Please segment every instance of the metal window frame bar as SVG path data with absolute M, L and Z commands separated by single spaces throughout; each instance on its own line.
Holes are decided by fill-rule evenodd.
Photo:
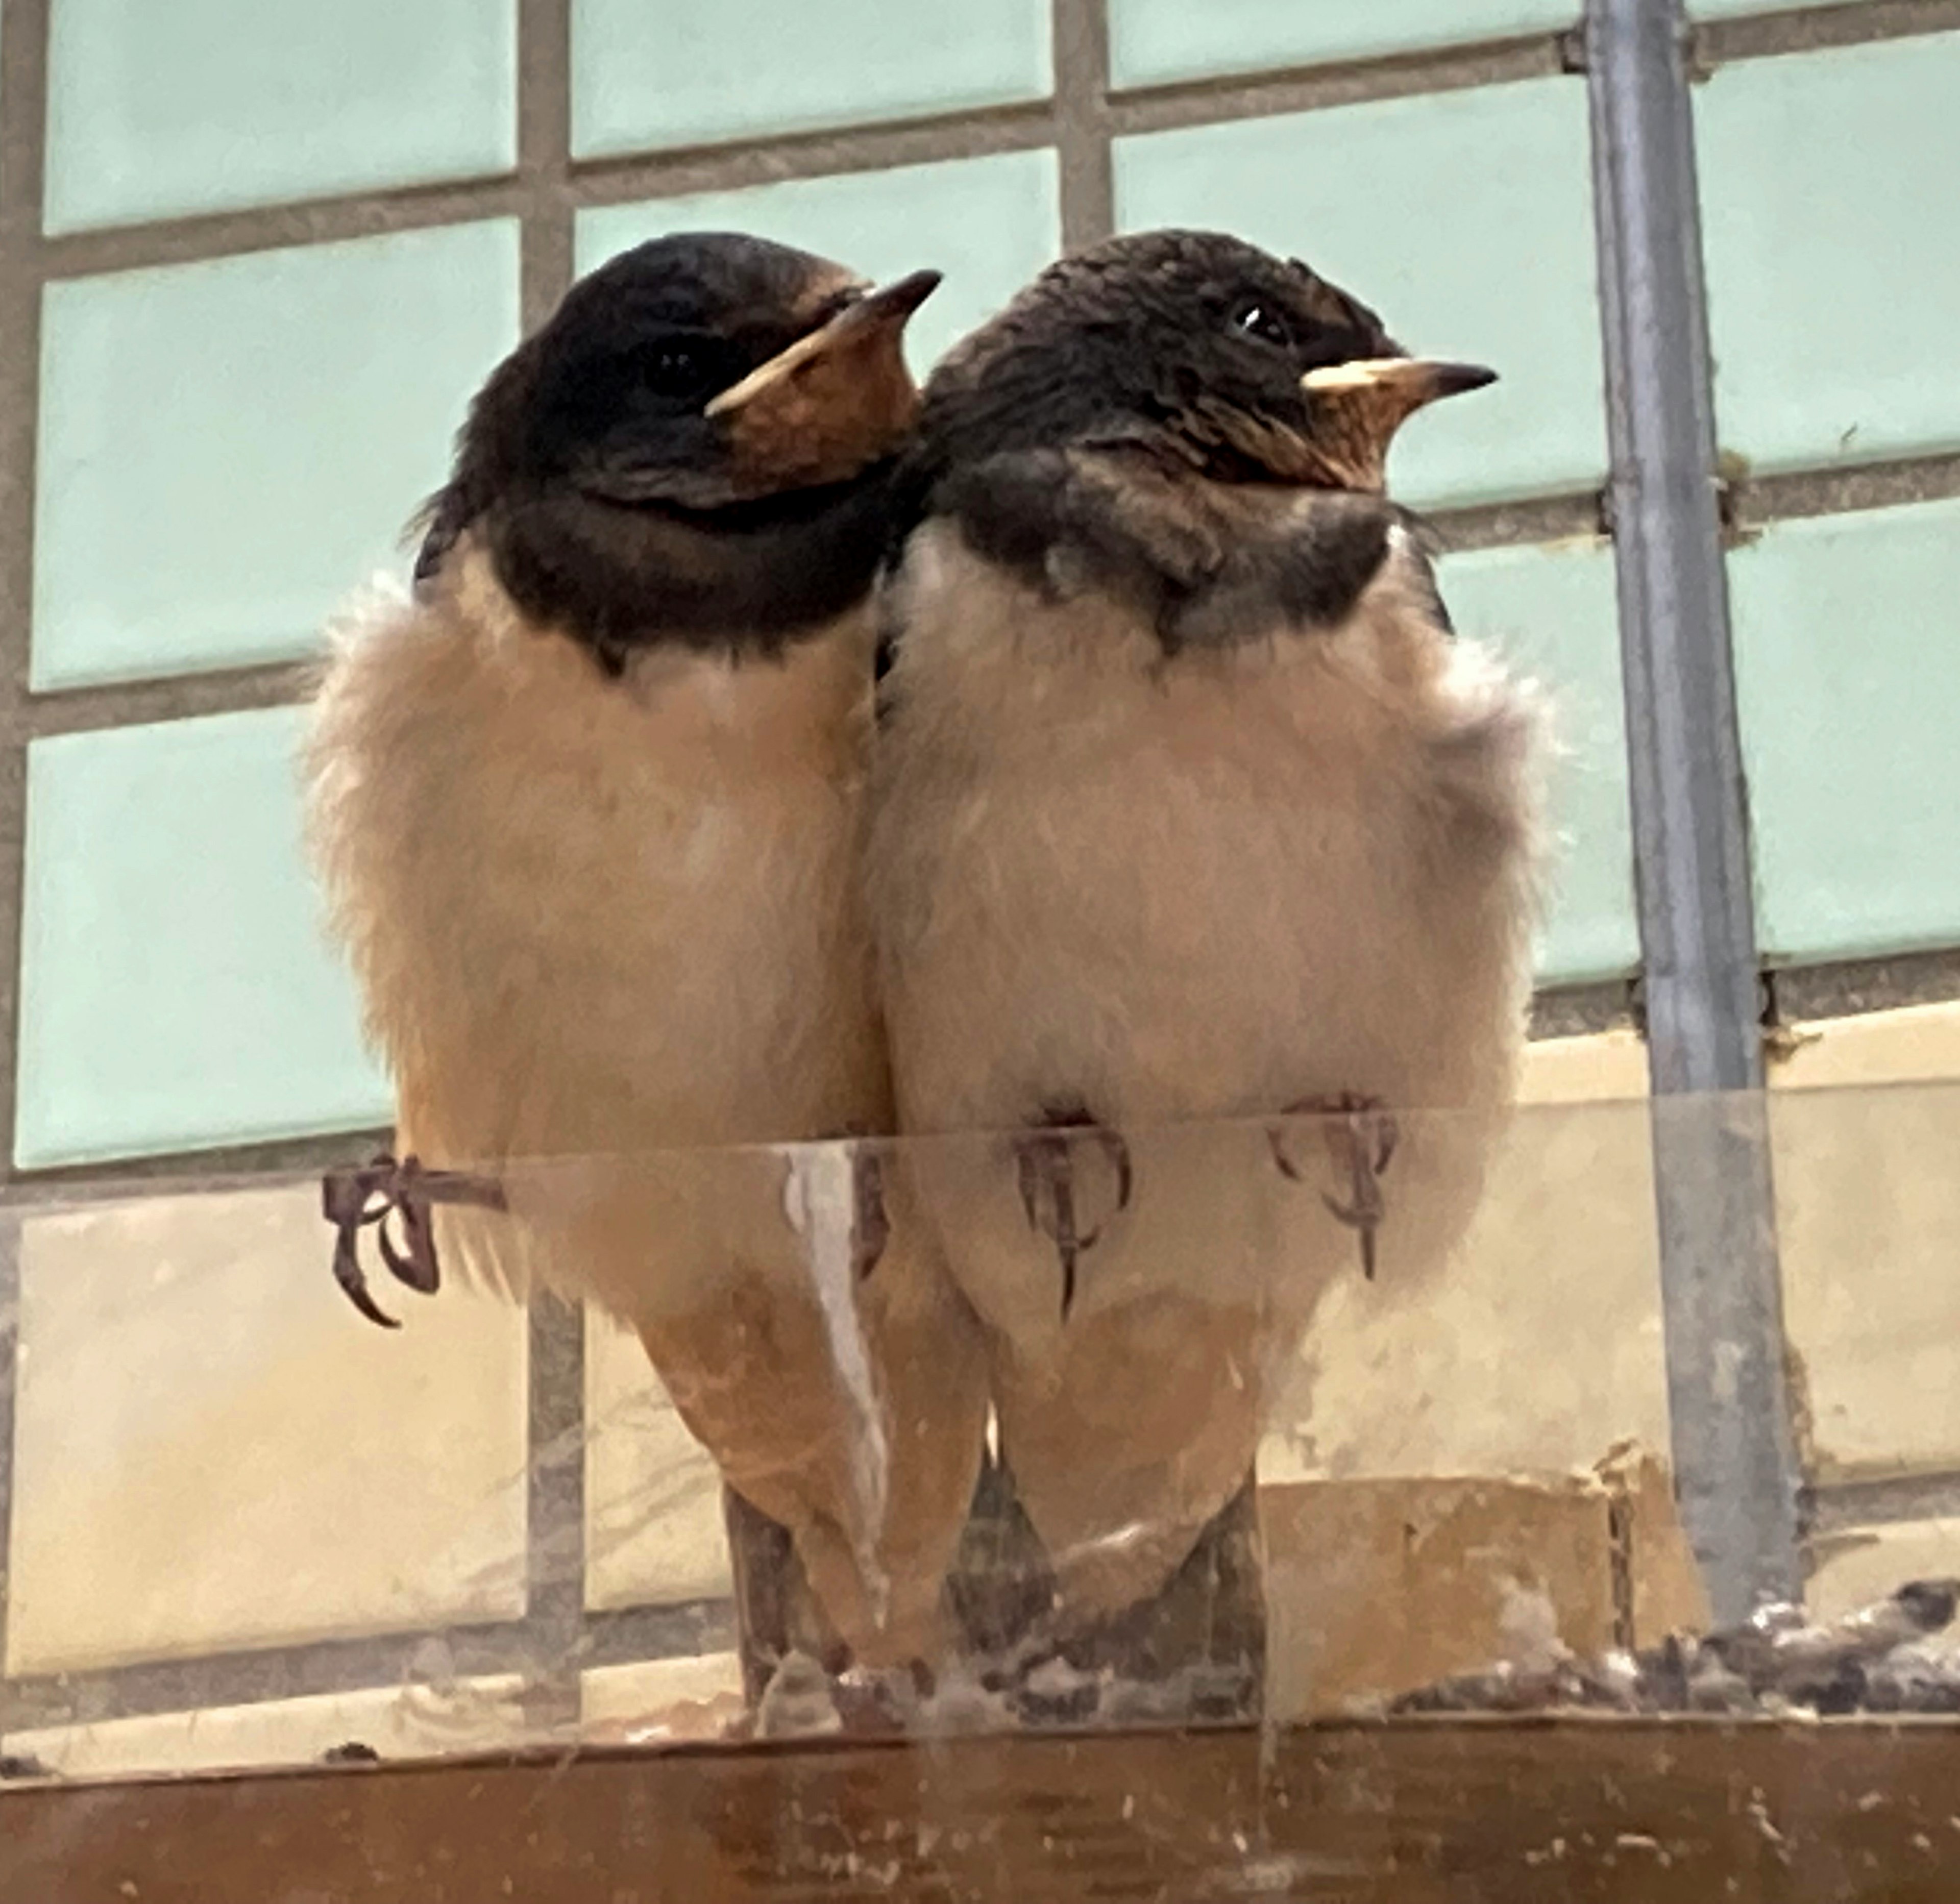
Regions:
M 289 704 L 304 695 L 310 664 L 298 661 L 31 695 L 28 689 L 40 290 L 52 280 L 501 217 L 520 221 L 523 321 L 539 323 L 571 280 L 577 211 L 689 192 L 1029 149 L 1057 151 L 1064 243 L 1081 245 L 1113 227 L 1112 141 L 1122 136 L 1545 76 L 1573 68 L 1574 36 L 1560 32 L 1295 69 L 1249 72 L 1125 91 L 1109 87 L 1108 0 L 1052 0 L 1055 83 L 1051 97 L 966 113 L 580 162 L 571 156 L 570 0 L 519 0 L 518 164 L 508 173 L 49 236 L 40 230 L 49 0 L 7 0 L 0 49 L 0 1659 L 2 1662 L 20 1218 L 33 1208 L 126 1198 L 140 1184 L 185 1190 L 264 1182 L 263 1172 L 347 1159 L 383 1134 L 370 1133 L 43 1172 L 11 1168 L 27 741 L 31 738 Z M 1719 576 L 1694 615 L 1667 606 L 1669 567 L 1685 534 L 1707 570 L 1705 497 L 1675 494 L 1658 514 L 1641 517 L 1658 462 L 1632 422 L 1653 365 L 1640 372 L 1624 295 L 1651 228 L 1627 227 L 1621 187 L 1602 174 L 1599 199 L 1615 399 L 1615 471 L 1609 490 L 1452 513 L 1436 524 L 1447 548 L 1519 545 L 1599 532 L 1608 503 L 1620 534 L 1650 1034 L 1659 1089 L 1760 1081 L 1750 1057 L 1754 947 L 1724 908 L 1735 890 L 1704 891 L 1666 819 L 1669 764 L 1698 729 L 1692 710 L 1669 704 L 1656 663 L 1690 656 L 1717 686 L 1726 666 Z M 399 1683 L 420 1645 L 445 1639 L 463 1670 L 495 1671 L 517 1659 L 606 1665 L 727 1642 L 729 1613 L 721 1601 L 597 1615 L 584 1608 L 583 1329 L 574 1311 L 541 1303 L 530 1320 L 530 1534 L 526 1616 L 518 1622 L 0 1681 L 0 1728 Z M 1712 1372 L 1696 1329 L 1716 1312 L 1772 1333 L 1758 1287 L 1775 1261 L 1760 1222 L 1769 1187 L 1759 1132 L 1741 1140 L 1727 1187 L 1709 1184 L 1656 1117 L 1675 1401 L 1695 1474 L 1725 1457 L 1707 1406 Z M 1867 0 L 1708 24 L 1693 37 L 1694 61 L 1708 64 L 1960 27 L 1960 0 Z M 1784 517 L 1960 494 L 1960 458 L 1931 458 L 1860 470 L 1803 472 L 1744 487 L 1729 498 L 1739 533 Z M 1705 1491 L 1691 1512 L 1724 1595 L 1786 1572 L 1787 1449 L 1749 1448 L 1747 1535 L 1739 1544 L 1714 1525 L 1734 1504 Z M 1597 123 L 1616 125 L 1658 78 L 1632 52 L 1648 0 L 1590 0 L 1586 37 Z M 1548 1026 L 1623 1021 L 1626 985 L 1548 994 Z M 1715 815 L 1732 847 L 1740 820 L 1736 782 L 1695 775 L 1687 811 Z M 539 1718 L 563 1718 L 577 1683 L 562 1674 L 540 1693 Z M 1637 118 L 1643 167 L 1666 162 L 1664 123 Z M 1718 1260 L 1739 1238 L 1749 1275 L 1723 1279 Z M 1675 286 L 1696 327 L 1698 281 Z M 1685 85 L 1685 67 L 1672 54 L 1664 90 Z M 1787 1423 L 1777 1381 L 1756 1381 Z M 1708 940 L 1703 904 L 1727 921 Z M 1833 1489 L 1806 1497 L 1828 1519 Z

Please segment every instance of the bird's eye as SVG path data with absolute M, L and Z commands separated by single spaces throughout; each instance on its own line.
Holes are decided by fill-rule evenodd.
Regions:
M 656 394 L 675 398 L 689 398 L 700 391 L 706 379 L 707 368 L 699 352 L 686 345 L 674 345 L 656 346 L 644 354 L 640 368 L 642 383 Z
M 661 402 L 690 406 L 704 402 L 733 377 L 727 348 L 718 339 L 698 333 L 671 331 L 637 342 L 621 369 L 625 384 Z
M 1268 304 L 1254 300 L 1242 304 L 1233 315 L 1233 328 L 1280 348 L 1290 348 L 1293 342 L 1292 332 L 1284 318 Z

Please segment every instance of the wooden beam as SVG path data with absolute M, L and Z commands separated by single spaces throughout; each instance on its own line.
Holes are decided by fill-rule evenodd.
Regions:
M 340 1904 L 835 1904 L 852 1899 L 963 1904 L 1264 1898 L 1409 1904 L 1503 1899 L 1505 1904 L 1666 1904 L 1699 1898 L 1751 1904 L 1948 1904 L 1960 1891 L 1960 1728 L 1954 1724 L 1446 1722 L 1303 1728 L 1262 1741 L 1255 1731 L 975 1739 L 931 1743 L 696 1749 L 317 1769 L 113 1785 L 50 1785 L 0 1792 L 0 1897 L 68 1904 L 263 1904 L 267 1899 L 331 1899 Z

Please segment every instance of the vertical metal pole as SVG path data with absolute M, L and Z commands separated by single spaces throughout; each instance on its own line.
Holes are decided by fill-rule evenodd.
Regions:
M 1762 1060 L 1745 784 L 1739 749 L 1719 501 L 1691 107 L 1678 0 L 1587 0 L 1586 30 L 1612 456 L 1612 518 L 1615 539 L 1639 908 L 1644 963 L 1664 1320 L 1677 1496 L 1719 1621 L 1742 1617 L 1764 1599 L 1798 1594 L 1798 1463 L 1789 1409 Z

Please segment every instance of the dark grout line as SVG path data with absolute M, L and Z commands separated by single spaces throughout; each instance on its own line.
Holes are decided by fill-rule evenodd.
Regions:
M 569 202 L 561 199 L 555 205 L 528 214 L 522 225 L 520 304 L 521 329 L 527 335 L 549 319 L 576 275 L 574 221 Z
M 310 1642 L 0 1679 L 0 1733 L 256 1705 L 326 1695 L 393 1691 L 434 1680 L 514 1675 L 533 1680 L 563 1637 L 527 1619 Z M 576 1668 L 695 1656 L 732 1645 L 732 1610 L 724 1600 L 629 1608 L 582 1621 L 565 1655 Z M 560 1722 L 562 1715 L 529 1715 L 538 1726 Z
M 8 0 L 5 33 L 0 37 L 0 239 L 8 246 L 8 263 L 18 263 L 15 246 L 39 231 L 45 175 L 46 96 L 51 0 Z
M 527 1722 L 542 1731 L 575 1725 L 580 1716 L 579 1645 L 585 1599 L 587 1556 L 584 1312 L 540 1289 L 530 1293 L 527 1315 L 525 1590 L 527 1618 L 536 1649 L 524 1693 Z M 519 0 L 519 171 L 527 191 L 521 230 L 521 316 L 527 334 L 545 323 L 569 288 L 575 275 L 575 221 L 568 187 L 572 138 L 572 0 Z
M 1766 974 L 1774 1020 L 1780 1025 L 1797 1024 L 1960 1000 L 1960 950 L 1937 950 L 1771 968 Z
M 1532 1003 L 1529 1036 L 1535 1041 L 1569 1038 L 1638 1028 L 1634 982 L 1631 978 L 1578 985 L 1552 985 L 1538 990 Z
M 1692 29 L 1691 53 L 1698 77 L 1704 78 L 1723 65 L 1805 52 L 1813 52 L 1960 30 L 1960 0 L 1873 0 L 1870 5 L 1828 4 L 1695 23 Z
M 4 1677 L 8 1656 L 13 1525 L 13 1495 L 21 1286 L 20 1270 L 21 1225 L 12 1213 L 0 1210 L 0 1715 L 3 1715 L 6 1703 Z
M 1115 227 L 1113 162 L 1106 104 L 1109 73 L 1108 0 L 1052 0 L 1052 21 L 1060 186 L 1060 223 L 1063 250 L 1078 250 L 1109 235 Z
M 36 504 L 37 423 L 40 359 L 40 291 L 31 267 L 32 246 L 40 213 L 49 0 L 8 0 L 5 30 L 0 36 L 0 1160 L 11 1158 L 14 1130 L 14 1055 L 17 1044 L 25 803 L 25 738 L 15 717 L 30 668 Z
M 1904 457 L 1882 462 L 1762 475 L 1742 475 L 1728 480 L 1727 513 L 1731 522 L 1731 540 L 1748 541 L 1755 530 L 1771 524 L 1838 513 L 1853 513 L 1960 497 L 1960 453 Z
M 142 269 L 202 262 L 266 250 L 336 243 L 482 220 L 520 215 L 525 208 L 525 192 L 516 175 L 505 174 L 448 183 L 417 185 L 387 190 L 62 234 L 40 238 L 30 254 L 41 277 L 52 280 Z
M 1566 35 L 1542 33 L 1528 37 L 1293 68 L 1249 72 L 1119 91 L 1110 96 L 1109 112 L 1114 132 L 1122 137 L 1566 75 Z
M 14 717 L 30 667 L 35 501 L 36 437 L 40 368 L 40 284 L 33 269 L 33 246 L 42 202 L 49 0 L 8 0 L 0 38 L 0 1173 L 11 1159 L 17 1116 L 16 1083 L 26 814 L 26 740 Z M 0 1673 L 5 1671 L 11 1583 L 14 1432 L 19 1372 L 20 1225 L 0 1211 Z
M 702 192 L 725 190 L 1034 149 L 1055 144 L 1058 134 L 1055 108 L 1051 99 L 1034 99 L 963 113 L 774 136 L 756 140 L 573 161 L 566 187 L 574 205 L 584 209 Z
M 77 688 L 30 695 L 15 714 L 15 723 L 32 739 L 168 722 L 214 714 L 293 705 L 310 697 L 318 663 L 307 660 L 272 663 Z
M 126 1718 L 361 1691 L 401 1689 L 428 1676 L 436 1661 L 462 1677 L 476 1677 L 522 1670 L 523 1625 L 514 1621 L 469 1625 L 407 1634 L 345 1639 L 59 1672 L 20 1674 L 0 1683 L 0 1726 L 11 1731 L 46 1726 L 94 1724 Z
M 519 174 L 529 181 L 561 180 L 569 167 L 572 134 L 572 43 L 571 0 L 517 0 L 518 90 L 517 103 L 517 142 Z
M 579 1679 L 588 1557 L 587 1527 L 584 1324 L 584 1311 L 544 1292 L 533 1292 L 529 1304 L 527 1351 L 526 1617 L 536 1640 L 527 1705 L 532 1722 L 542 1727 L 575 1722 L 580 1712 Z
M 35 517 L 34 482 L 37 390 L 40 351 L 39 294 L 0 256 L 0 1172 L 14 1154 L 15 1052 L 18 1047 L 27 815 L 27 737 L 21 704 L 30 665 Z
M 584 1617 L 581 1663 L 584 1669 L 638 1664 L 670 1658 L 695 1657 L 734 1650 L 737 1642 L 735 1607 L 731 1600 L 715 1598 L 661 1607 L 638 1607 L 587 1613 Z
M 0 1181 L 0 1209 L 50 1210 L 74 1204 L 135 1202 L 149 1197 L 224 1194 L 275 1187 L 339 1165 L 362 1162 L 392 1144 L 392 1129 L 371 1128 L 328 1134 L 26 1171 L 10 1170 Z
M 573 212 L 568 189 L 571 132 L 571 0 L 520 0 L 518 21 L 520 87 L 517 105 L 519 173 L 524 189 L 521 247 L 521 303 L 523 327 L 527 333 L 544 322 L 568 289 L 574 275 Z
M 1462 553 L 1496 547 L 1529 545 L 1580 538 L 1603 539 L 1602 496 L 1597 490 L 1440 511 L 1421 516 L 1421 521 L 1444 553 Z
M 1960 1471 L 1942 1470 L 1871 1479 L 1812 1483 L 1804 1492 L 1803 1511 L 1805 1536 L 1808 1542 L 1873 1527 L 1960 1517 Z

